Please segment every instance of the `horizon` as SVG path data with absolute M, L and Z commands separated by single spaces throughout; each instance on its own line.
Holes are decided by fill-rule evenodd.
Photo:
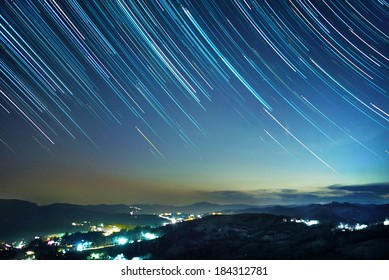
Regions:
M 282 203 L 257 203 L 219 202 L 215 202 L 203 200 L 194 201 L 182 204 L 175 204 L 152 202 L 124 202 L 108 203 L 104 202 L 84 203 L 79 203 L 68 201 L 55 201 L 43 203 L 36 201 L 29 200 L 18 198 L 4 198 L 0 197 L 0 200 L 11 200 L 27 202 L 33 203 L 39 206 L 48 206 L 56 204 L 61 204 L 83 206 L 101 206 L 99 205 L 113 206 L 117 205 L 130 206 L 138 205 L 157 206 L 182 207 L 195 205 L 198 204 L 206 204 L 223 206 L 234 205 L 242 205 L 252 207 L 260 207 L 283 206 L 287 207 L 290 206 L 297 206 L 320 205 L 326 205 L 335 203 L 344 204 L 367 205 L 378 205 L 389 204 L 389 200 L 383 199 L 377 200 L 379 199 L 360 201 L 353 201 L 339 197 L 338 198 L 334 197 L 327 197 L 321 201 L 299 201 L 289 202 L 285 201 Z M 385 188 L 389 188 L 389 182 L 387 183 L 381 183 L 380 186 L 384 186 Z M 378 184 L 374 184 L 374 186 L 378 185 Z
M 388 39 L 385 22 L 388 14 L 387 6 L 374 2 L 339 3 L 288 1 L 176 1 L 120 1 L 102 3 L 93 1 L 73 1 L 45 2 L 5 0 L 0 3 L 0 81 L 0 199 L 9 197 L 42 203 L 60 201 L 80 204 L 133 202 L 184 205 L 198 201 L 209 201 L 213 203 L 271 205 L 327 202 L 331 200 L 354 203 L 389 203 L 389 77 Z

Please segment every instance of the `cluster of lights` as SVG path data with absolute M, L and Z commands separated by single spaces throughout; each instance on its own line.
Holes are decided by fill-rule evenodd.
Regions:
M 16 249 L 21 249 L 25 247 L 26 246 L 26 242 L 23 240 L 19 242 L 14 246 Z
M 121 229 L 118 227 L 114 225 L 112 226 L 113 225 L 104 226 L 104 224 L 102 223 L 97 226 L 94 226 L 96 225 L 90 227 L 90 231 L 95 232 L 103 232 L 103 235 L 106 236 L 112 235 L 114 233 L 120 232 Z
M 12 246 L 6 243 L 2 243 L 1 245 L 0 243 L 0 251 L 6 250 L 7 251 L 12 249 Z
M 52 246 L 59 246 L 60 244 L 60 242 L 50 239 L 47 241 L 47 245 Z
M 113 242 L 115 243 L 113 244 L 121 245 L 130 244 L 135 242 L 132 240 L 127 239 L 129 238 L 123 237 L 117 237 L 115 238 L 114 238 Z
M 115 258 L 114 256 L 113 260 L 127 260 L 122 253 L 120 254 L 118 254 Z
M 26 257 L 26 260 L 34 260 L 35 258 L 35 252 L 31 250 L 30 250 L 25 253 Z
M 101 260 L 103 258 L 104 254 L 102 253 L 91 253 L 87 259 L 92 260 Z
M 115 256 L 116 257 L 105 256 L 104 253 L 92 253 L 86 258 L 89 260 L 101 260 L 105 259 L 112 260 L 127 260 L 127 257 L 126 259 L 123 253 L 122 255 L 122 253 Z
M 355 225 L 354 226 L 347 224 L 341 222 L 337 227 L 337 229 L 339 229 L 343 231 L 348 230 L 352 231 L 355 230 L 362 230 L 367 228 L 368 226 L 365 224 L 360 224 L 358 223 Z
M 148 232 L 144 233 L 142 232 L 141 234 L 144 239 L 147 240 L 153 240 L 159 238 L 159 236 L 155 234 Z
M 348 230 L 350 231 L 367 229 L 368 225 L 359 223 L 352 225 L 342 222 L 335 228 L 344 231 Z M 120 231 L 118 227 L 112 225 L 105 227 L 102 223 L 98 227 L 94 226 L 95 231 L 103 232 L 104 235 L 107 236 Z M 184 219 L 171 217 L 172 213 L 160 214 L 160 217 L 167 219 L 173 224 L 179 222 L 190 220 L 202 217 L 199 215 L 195 216 L 192 214 Z M 106 256 L 105 258 L 103 253 L 91 253 L 88 258 L 97 260 L 107 258 L 113 260 L 126 260 L 123 254 L 119 254 L 115 257 Z M 92 242 L 82 240 L 81 242 L 74 245 L 69 245 L 77 251 L 81 251 L 93 249 L 95 248 L 91 247 Z M 114 245 L 109 246 L 122 245 L 134 243 L 134 240 L 130 240 L 126 237 L 120 236 L 112 239 Z M 153 240 L 159 238 L 157 234 L 149 232 L 141 232 L 141 239 L 136 241 L 140 242 L 143 240 Z M 309 226 L 320 224 L 318 220 L 309 220 L 292 218 L 289 222 L 303 223 Z M 3 243 L 4 246 L 3 251 L 13 247 L 19 249 L 26 247 L 26 243 L 23 239 L 22 241 L 16 242 L 11 245 Z M 52 246 L 59 246 L 61 242 L 49 238 L 47 241 L 47 245 Z M 29 249 L 25 254 L 26 259 L 35 259 L 35 252 Z M 389 226 L 389 219 L 387 218 L 381 223 L 385 226 Z M 133 257 L 132 260 L 141 260 L 145 257 Z M 62 253 L 66 253 L 70 249 L 64 250 L 63 248 Z M 218 215 L 222 213 L 210 213 L 214 215 Z M 288 220 L 284 218 L 283 222 L 288 222 Z M 41 239 L 37 235 L 34 239 Z M 178 215 L 182 213 L 177 213 Z
M 133 210 L 130 211 L 130 215 L 133 215 L 142 210 L 141 209 L 141 208 L 135 206 L 131 206 L 129 208 Z
M 164 214 L 160 214 L 159 217 L 165 219 L 169 221 L 168 223 L 164 223 L 164 225 L 172 224 L 176 224 L 177 223 L 177 219 L 174 217 L 172 217 L 172 213 L 162 213 Z M 181 217 L 179 221 L 181 221 L 182 218 Z M 178 213 L 176 214 L 180 214 L 182 213 Z
M 94 247 L 91 247 L 92 242 L 90 242 L 82 240 L 82 241 L 76 244 L 75 246 L 75 250 L 81 252 L 81 251 L 95 249 Z M 134 240 L 130 240 L 126 237 L 120 236 L 121 237 L 116 237 L 112 240 L 114 245 L 108 245 L 110 246 L 119 245 L 121 246 L 126 244 L 130 244 L 134 243 Z M 143 240 L 153 240 L 159 238 L 159 236 L 153 233 L 147 232 L 142 232 L 141 235 L 141 239 L 136 241 L 140 242 Z M 94 258 L 97 256 L 95 255 L 91 255 L 90 258 Z
M 78 223 L 80 222 L 72 222 L 72 226 L 76 227 L 77 226 L 82 227 L 86 224 L 90 224 L 90 222 L 88 221 L 84 221 L 82 222 Z
M 317 220 L 311 220 L 297 219 L 293 218 L 292 220 L 291 218 L 291 222 L 299 223 L 303 223 L 307 225 L 307 226 L 318 225 L 319 223 L 319 221 Z
M 158 215 L 161 218 L 168 220 L 168 222 L 163 224 L 165 227 L 165 225 L 174 224 L 182 222 L 195 220 L 196 218 L 198 219 L 202 218 L 202 215 L 195 215 L 193 214 L 187 215 L 180 212 L 178 212 L 175 214 L 170 213 L 166 212 L 167 213 L 162 213 Z M 220 214 L 221 215 L 223 213 L 210 213 L 214 215 Z
M 86 242 L 82 241 L 82 242 L 77 244 L 76 246 L 76 250 L 79 251 L 83 251 L 89 248 L 90 248 L 90 247 L 92 243 L 90 242 Z

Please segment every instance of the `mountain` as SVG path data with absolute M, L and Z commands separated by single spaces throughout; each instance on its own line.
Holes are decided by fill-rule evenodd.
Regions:
M 101 223 L 108 224 L 149 225 L 157 226 L 166 221 L 153 214 L 166 212 L 173 213 L 179 212 L 189 214 L 208 214 L 214 212 L 222 212 L 226 214 L 257 213 L 262 213 L 287 216 L 291 218 L 320 220 L 320 222 L 334 225 L 340 222 L 351 223 L 364 223 L 368 224 L 382 221 L 389 217 L 389 204 L 376 205 L 372 204 L 358 204 L 344 203 L 316 204 L 300 206 L 268 206 L 256 207 L 251 205 L 237 204 L 224 205 L 201 202 L 184 206 L 180 206 L 136 204 L 131 206 L 122 204 L 112 205 L 103 204 L 97 205 L 82 205 L 59 203 L 41 206 L 31 202 L 19 200 L 0 200 L 0 241 L 13 240 L 62 232 L 87 231 L 90 224 L 80 227 L 73 227 L 72 222 L 80 223 L 88 220 L 92 225 Z
M 213 212 L 217 212 L 224 211 L 228 208 L 230 212 L 231 211 L 250 208 L 255 206 L 250 205 L 238 204 L 229 204 L 225 205 L 219 204 L 215 204 L 207 202 L 200 202 L 192 204 L 183 206 L 177 206 L 154 204 L 136 204 L 133 206 L 140 208 L 142 213 L 148 214 L 159 213 L 164 213 L 168 212 L 173 213 L 182 212 L 180 213 L 195 214 L 207 214 Z
M 253 206 L 241 204 L 232 204 L 228 205 L 216 204 L 205 202 L 201 202 L 184 206 L 174 206 L 154 204 L 153 205 L 143 204 L 133 205 L 141 209 L 139 213 L 149 214 L 170 212 L 175 213 L 179 212 L 197 214 L 208 214 L 212 212 L 221 212 L 225 214 L 254 213 L 265 213 L 277 215 L 286 215 L 293 218 L 316 220 L 326 223 L 338 223 L 342 222 L 349 223 L 371 223 L 380 222 L 389 217 L 389 204 L 362 204 L 342 203 L 334 202 L 327 204 L 296 205 L 290 206 Z
M 180 212 L 190 214 L 208 214 L 214 212 L 221 212 L 225 214 L 254 213 L 265 213 L 277 215 L 286 215 L 293 218 L 316 220 L 327 223 L 337 223 L 341 222 L 352 223 L 369 223 L 380 222 L 389 217 L 389 204 L 362 204 L 342 203 L 334 202 L 327 204 L 296 205 L 288 206 L 256 206 L 240 204 L 214 204 L 206 202 L 200 202 L 184 206 L 174 206 L 154 204 L 135 204 L 134 206 L 141 209 L 138 213 L 148 214 L 169 212 L 174 213 Z
M 154 215 L 131 215 L 130 207 L 123 205 L 102 205 L 86 206 L 71 204 L 55 204 L 43 206 L 38 206 L 37 204 L 20 200 L 4 200 L 0 199 L 0 241 L 12 241 L 22 239 L 30 239 L 37 236 L 63 232 L 88 231 L 90 225 L 96 225 L 101 223 L 108 224 L 141 225 L 150 225 L 157 226 L 162 224 L 164 220 Z M 72 226 L 72 222 L 81 223 L 85 221 L 91 222 L 81 227 L 76 227 Z
M 52 209 L 69 209 L 86 210 L 100 213 L 113 214 L 129 214 L 134 210 L 130 206 L 122 204 L 112 205 L 105 204 L 93 205 L 80 205 L 72 204 L 60 203 L 57 203 L 46 206 Z
M 300 259 L 389 259 L 389 227 L 382 224 L 370 226 L 366 229 L 358 231 L 348 231 L 334 230 L 330 225 L 322 224 L 309 227 L 303 223 L 292 222 L 285 216 L 277 216 L 269 214 L 237 214 L 233 215 L 209 216 L 204 218 L 184 223 L 170 225 L 160 228 L 162 237 L 159 239 L 128 245 L 126 249 L 121 247 L 121 251 L 128 260 L 138 256 L 146 256 L 151 259 L 168 259 L 199 260 L 212 259 L 221 260 L 234 259 L 238 260 L 245 259 L 259 260 L 264 259 L 289 259 L 293 260 Z M 119 253 L 118 248 L 109 248 L 105 253 L 114 255 Z
M 277 215 L 287 215 L 294 218 L 309 219 L 319 220 L 320 222 L 329 223 L 337 223 L 341 222 L 352 223 L 370 223 L 381 222 L 387 218 L 389 218 L 389 204 L 381 204 L 377 205 L 373 204 L 357 204 L 333 202 L 328 204 L 315 204 L 303 206 L 279 206 L 263 207 L 257 208 L 253 207 L 234 211 L 234 213 L 267 213 Z

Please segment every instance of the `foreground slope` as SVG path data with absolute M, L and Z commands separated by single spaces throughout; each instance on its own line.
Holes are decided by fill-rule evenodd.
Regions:
M 389 259 L 389 226 L 377 225 L 358 231 L 347 231 L 335 230 L 328 225 L 321 224 L 310 227 L 302 223 L 290 222 L 289 217 L 266 214 L 238 214 L 240 215 L 212 216 L 190 222 L 172 225 L 161 228 L 161 232 L 165 235 L 157 240 L 130 245 L 125 254 L 129 258 L 141 255 L 148 256 L 152 259 Z

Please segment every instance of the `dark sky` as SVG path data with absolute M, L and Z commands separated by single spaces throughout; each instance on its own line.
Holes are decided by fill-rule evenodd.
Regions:
M 220 0 L 188 1 L 139 0 L 91 1 L 22 1 L 0 1 L 0 198 L 19 198 L 45 204 L 55 202 L 88 203 L 161 203 L 182 204 L 205 200 L 222 203 L 249 203 L 254 204 L 324 202 L 332 199 L 353 202 L 384 202 L 389 200 L 389 162 L 388 41 L 389 6 L 382 1 L 317 1 L 301 0 L 279 1 Z

